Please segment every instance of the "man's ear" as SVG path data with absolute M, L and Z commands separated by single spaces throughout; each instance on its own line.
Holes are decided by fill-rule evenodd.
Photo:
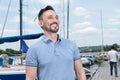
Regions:
M 38 21 L 38 24 L 41 26 L 43 26 L 43 22 L 41 21 L 42 20 Z
M 41 27 L 42 29 L 43 23 L 42 21 L 38 21 L 38 23 Z

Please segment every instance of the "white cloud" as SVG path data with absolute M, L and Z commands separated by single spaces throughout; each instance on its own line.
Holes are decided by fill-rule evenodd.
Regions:
M 51 5 L 54 4 L 52 5 L 58 4 L 61 2 L 58 0 L 40 0 L 40 3 L 42 3 L 46 5 Z
M 82 28 L 81 33 L 93 33 L 98 31 L 97 28 L 93 27 L 88 27 L 83 29 Z
M 87 21 L 84 22 L 76 24 L 76 26 L 91 26 L 93 24 L 91 22 Z
M 74 13 L 73 14 L 77 16 L 79 16 L 85 18 L 89 18 L 90 16 L 89 12 L 84 8 L 82 7 L 76 7 L 74 11 L 73 10 Z
M 115 19 L 110 19 L 108 20 L 108 24 L 113 25 L 120 25 L 120 19 L 115 18 L 117 19 L 113 18 Z
M 120 13 L 120 9 L 115 9 L 115 12 Z
M 74 34 L 78 34 L 82 33 L 87 34 L 99 32 L 99 30 L 97 28 L 93 27 L 92 23 L 88 21 L 87 21 L 80 23 L 76 23 L 70 30 L 71 33 Z
M 78 29 L 74 30 L 76 29 L 70 31 L 72 32 L 70 33 L 75 34 L 81 34 L 81 33 L 85 34 L 89 34 L 99 32 L 99 30 L 97 28 L 93 27 L 85 27 L 87 28 Z
M 120 34 L 120 33 L 119 29 L 113 28 L 115 29 L 112 28 L 108 28 L 110 29 L 105 29 L 104 36 L 104 40 L 105 44 L 113 44 L 119 42 L 120 42 L 120 38 L 118 34 Z
M 9 13 L 14 12 L 14 13 L 17 12 L 19 13 L 19 8 L 17 7 L 12 7 L 12 5 L 9 9 Z M 0 6 L 0 11 L 5 13 L 6 15 L 8 8 L 8 6 Z
M 115 39 L 113 38 L 118 37 L 118 33 L 119 35 L 120 33 L 119 29 L 118 29 L 108 28 L 110 29 L 106 29 L 104 33 L 105 37 L 107 37 L 111 39 Z M 119 37 L 119 39 L 120 39 L 120 38 Z
M 0 34 L 2 31 L 2 25 L 0 23 Z
M 25 34 L 29 34 L 30 32 L 30 34 L 35 33 L 35 30 L 31 29 L 24 29 Z M 37 32 L 37 31 L 36 30 L 36 32 Z
M 90 21 L 87 21 L 83 22 L 74 24 L 74 27 L 71 29 L 81 29 L 87 27 L 92 26 L 92 23 Z
M 23 19 L 24 22 L 30 24 L 35 24 L 34 21 L 34 19 L 32 19 L 26 16 L 24 16 Z
M 77 29 L 75 30 L 70 32 L 70 39 L 76 41 L 77 45 L 80 46 L 93 45 L 99 44 L 100 40 L 100 36 L 99 38 L 100 34 L 100 32 L 97 28 L 93 27 L 86 27 L 81 29 Z
M 28 24 L 35 24 L 34 19 L 32 19 L 26 16 L 23 16 L 23 22 L 27 23 Z M 11 21 L 17 23 L 19 23 L 20 19 L 19 21 L 19 16 L 16 16 L 12 18 Z
M 39 9 L 33 8 L 30 9 L 29 10 L 28 8 L 27 13 L 33 15 L 37 15 L 39 11 Z
M 78 46 L 82 46 L 89 45 L 98 44 L 99 40 L 100 40 L 98 36 L 100 35 L 100 30 L 95 27 L 93 27 L 93 24 L 91 22 L 87 21 L 80 23 L 76 23 L 70 30 L 70 39 L 74 40 L 75 41 L 76 41 Z M 95 39 L 93 38 L 98 37 Z
M 2 24 L 0 24 L 0 30 L 2 28 Z
M 20 19 L 19 21 L 19 16 L 16 16 L 12 18 L 11 21 L 12 22 L 19 23 Z
M 5 33 L 17 33 L 19 31 L 12 29 L 5 29 Z
M 3 35 L 4 36 L 14 36 L 19 34 L 20 33 L 16 30 L 12 29 L 5 29 Z
M 7 6 L 0 6 L 0 11 L 6 11 L 7 10 Z

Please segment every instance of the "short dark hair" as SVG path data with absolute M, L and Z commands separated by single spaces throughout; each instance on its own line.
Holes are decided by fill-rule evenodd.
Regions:
M 115 47 L 113 46 L 111 46 L 111 49 L 115 49 Z
M 49 5 L 39 11 L 38 18 L 40 21 L 42 18 L 42 16 L 45 11 L 49 10 L 53 10 L 54 11 L 53 7 Z

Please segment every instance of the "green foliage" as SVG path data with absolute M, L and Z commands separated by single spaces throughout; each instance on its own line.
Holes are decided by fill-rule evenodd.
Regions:
M 6 54 L 10 56 L 13 56 L 20 55 L 20 51 L 18 51 L 11 49 L 7 49 L 5 50 L 0 50 L 0 56 L 2 54 Z
M 90 52 L 100 52 L 102 47 L 103 46 L 86 46 L 84 47 L 79 47 L 80 52 L 85 52 L 83 53 L 87 52 L 85 53 Z M 116 44 L 110 45 L 104 45 L 103 48 L 104 51 L 109 51 L 111 48 L 111 46 L 114 46 L 117 51 L 120 51 L 120 45 L 119 45 L 115 43 Z
M 11 49 L 6 49 L 7 52 L 14 54 L 20 54 L 20 51 L 18 51 Z
M 5 53 L 4 52 L 4 51 L 0 49 L 0 55 Z

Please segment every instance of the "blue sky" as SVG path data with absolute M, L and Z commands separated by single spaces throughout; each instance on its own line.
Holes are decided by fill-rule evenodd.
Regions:
M 100 11 L 102 11 L 102 17 L 103 33 L 104 45 L 110 45 L 116 43 L 120 45 L 120 21 L 120 4 L 119 6 L 120 0 L 70 0 L 70 21 L 69 28 L 70 26 L 69 33 L 69 39 L 74 40 L 77 44 L 79 47 L 86 46 L 91 46 L 100 45 L 102 44 L 101 27 L 101 20 Z M 59 16 L 61 22 L 60 27 L 59 33 L 61 37 L 66 37 L 67 10 L 67 0 L 23 0 L 23 34 L 30 34 L 39 33 L 43 32 L 37 23 L 37 19 L 35 19 L 40 9 L 46 6 L 47 5 L 52 5 L 55 9 Z M 10 8 L 7 21 L 4 32 L 3 37 L 19 35 L 19 0 L 11 0 L 11 5 Z M 10 0 L 0 0 L 0 35 L 1 33 L 5 19 L 5 18 L 7 11 L 8 5 L 10 1 Z M 0 45 L 0 49 L 12 48 L 18 50 L 19 50 L 19 42 L 15 42 L 13 43 L 8 43 L 2 44 Z M 38 40 L 29 40 L 25 42 L 29 45 L 27 46 L 29 46 L 35 43 Z

